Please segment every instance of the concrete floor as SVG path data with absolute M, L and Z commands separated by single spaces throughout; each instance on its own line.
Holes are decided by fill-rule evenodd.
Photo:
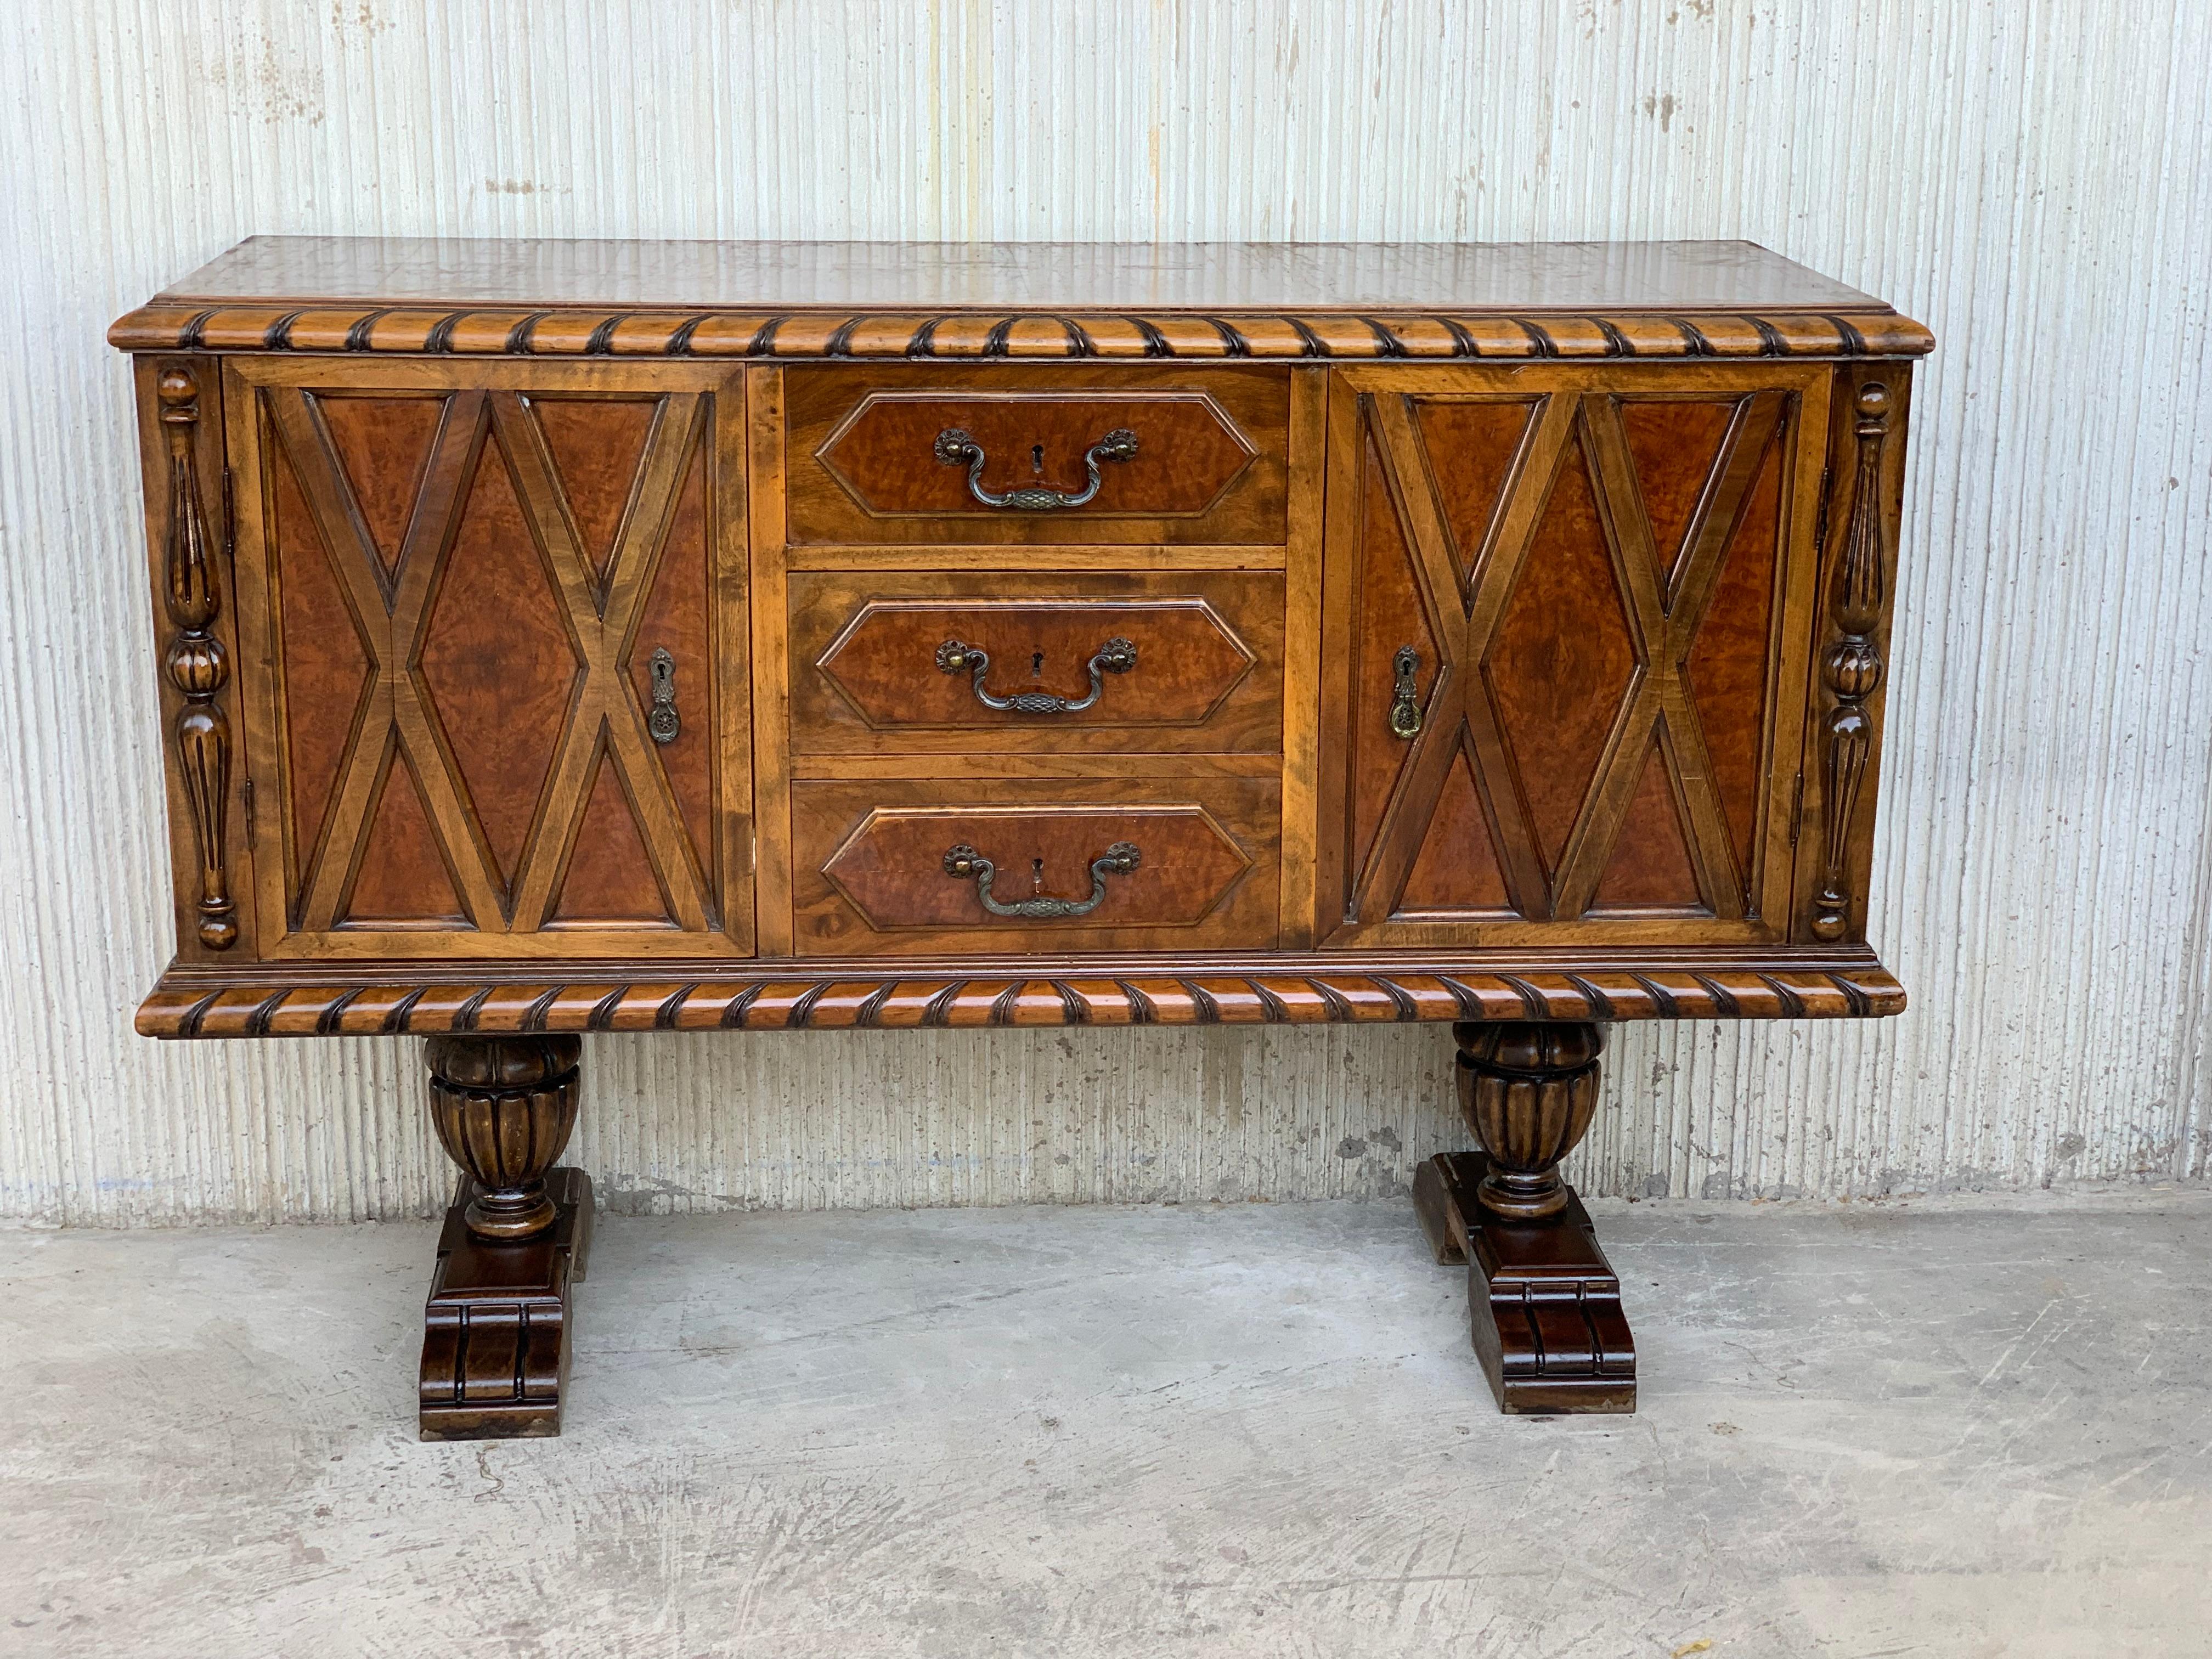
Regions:
M 2212 1194 L 2169 1192 L 2118 1197 L 1831 1206 L 1594 1205 L 1638 1335 L 1644 1405 L 1633 1419 L 1510 1419 L 1497 1415 L 1464 1336 L 1464 1276 L 1431 1265 L 1403 1205 L 845 1213 L 602 1221 L 580 1316 L 568 1432 L 559 1441 L 429 1446 L 412 1438 L 411 1398 L 429 1225 L 123 1234 L 0 1231 L 0 1654 L 51 1656 L 1838 1656 L 2203 1655 L 2212 1646 L 2212 1471 L 2207 1465 Z

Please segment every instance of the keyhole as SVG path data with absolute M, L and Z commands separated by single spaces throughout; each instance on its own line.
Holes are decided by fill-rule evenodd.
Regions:
M 1042 679 L 1042 668 L 1044 654 L 1041 649 L 1032 653 L 1032 680 Z
M 1041 892 L 1042 884 L 1042 860 L 1041 857 L 1032 857 L 1032 868 L 1033 892 Z
M 1042 477 L 1044 448 L 1041 443 L 1032 446 L 1032 461 L 1033 473 Z

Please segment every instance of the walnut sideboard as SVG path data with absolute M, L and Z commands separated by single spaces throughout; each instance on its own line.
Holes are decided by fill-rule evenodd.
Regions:
M 1472 1151 L 1423 1166 L 1413 1198 L 1439 1262 L 1467 1263 L 1474 1350 L 1508 1411 L 1632 1410 L 1636 1361 L 1616 1279 L 1559 1166 L 1591 1120 L 1605 1024 L 1634 1018 L 1870 1018 L 1905 1002 L 1863 939 L 1911 367 L 1932 338 L 1888 306 L 1747 244 L 905 246 L 275 238 L 250 240 L 113 325 L 134 366 L 162 702 L 178 949 L 137 1020 L 164 1039 L 425 1035 L 434 1127 L 464 1175 L 438 1250 L 419 1379 L 425 1437 L 556 1433 L 592 1208 L 584 1174 L 554 1165 L 575 1119 L 580 1034 L 609 1031 L 1449 1020 Z

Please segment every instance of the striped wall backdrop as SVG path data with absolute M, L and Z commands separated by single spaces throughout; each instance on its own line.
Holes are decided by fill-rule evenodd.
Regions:
M 1905 1018 L 1873 1026 L 1699 1025 L 1622 1031 L 1578 1181 L 1604 1194 L 1838 1195 L 2204 1175 L 2212 992 L 2212 579 L 2206 569 L 2212 496 L 2212 9 L 2198 0 L 2141 0 L 2122 24 L 2077 0 L 9 0 L 0 18 L 0 1215 L 86 1224 L 427 1213 L 449 1179 L 424 1125 L 416 1045 L 389 1042 L 158 1047 L 129 1034 L 129 1010 L 167 956 L 157 726 L 124 364 L 100 340 L 112 317 L 248 233 L 292 232 L 736 238 L 1419 240 L 1747 236 L 1892 300 L 1939 335 L 1917 400 L 1873 933 L 1917 999 Z M 1462 1139 L 1448 1101 L 1449 1035 L 1425 1030 L 945 1033 L 597 1040 L 575 1153 L 618 1208 L 1289 1198 L 1400 1193 L 1417 1158 Z

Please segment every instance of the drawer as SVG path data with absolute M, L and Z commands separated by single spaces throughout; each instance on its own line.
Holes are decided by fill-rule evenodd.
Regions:
M 1279 803 L 1275 781 L 1230 778 L 799 781 L 792 788 L 794 948 L 799 955 L 1182 950 L 1271 946 L 1277 941 Z
M 1280 747 L 1284 587 L 1280 574 L 1258 573 L 1034 574 L 1004 573 L 836 574 L 795 572 L 789 580 L 791 750 L 800 754 L 962 752 L 1278 752 Z
M 1267 368 L 1067 369 L 1020 366 L 957 368 L 890 365 L 791 368 L 785 372 L 787 539 L 793 544 L 1282 544 L 1285 536 L 1288 370 Z

